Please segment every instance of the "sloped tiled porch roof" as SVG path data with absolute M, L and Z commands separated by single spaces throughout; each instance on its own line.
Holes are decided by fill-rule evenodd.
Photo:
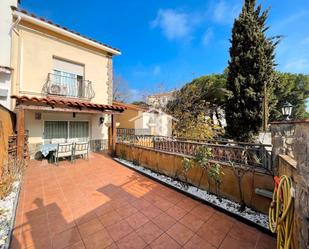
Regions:
M 48 97 L 43 98 L 13 95 L 12 94 L 11 98 L 16 100 L 18 106 L 19 104 L 32 105 L 43 105 L 53 107 L 51 108 L 58 107 L 65 107 L 81 109 L 83 108 L 101 111 L 108 111 L 123 112 L 126 108 L 124 107 L 112 105 L 102 104 L 98 104 L 90 102 L 85 101 L 81 101 L 73 99 L 58 98 Z

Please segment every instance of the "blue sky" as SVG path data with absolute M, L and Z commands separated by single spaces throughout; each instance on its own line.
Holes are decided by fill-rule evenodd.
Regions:
M 123 55 L 114 58 L 114 68 L 115 74 L 120 75 L 127 81 L 135 99 L 139 99 L 144 92 L 155 92 L 159 84 L 164 85 L 166 90 L 177 88 L 197 77 L 206 74 L 222 72 L 227 65 L 228 57 L 229 42 L 233 20 L 239 14 L 243 2 L 239 0 L 195 0 L 189 1 L 167 0 L 119 0 L 109 1 L 95 0 L 89 1 L 79 0 L 71 1 L 49 0 L 40 1 L 34 0 L 22 0 L 21 7 L 69 28 L 120 49 Z M 271 6 L 268 22 L 270 28 L 268 35 L 283 35 L 284 38 L 276 50 L 276 60 L 278 64 L 278 70 L 282 71 L 309 74 L 309 0 L 264 0 L 257 2 L 262 3 L 264 9 Z

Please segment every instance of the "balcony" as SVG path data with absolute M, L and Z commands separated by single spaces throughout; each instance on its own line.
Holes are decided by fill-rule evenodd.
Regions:
M 83 78 L 79 76 L 73 77 L 65 76 L 57 74 L 49 73 L 48 75 L 46 84 L 44 85 L 42 93 L 45 95 L 50 96 L 58 96 L 70 98 L 76 98 L 86 100 L 91 100 L 95 95 L 95 93 L 92 87 L 92 83 L 88 80 L 84 80 Z

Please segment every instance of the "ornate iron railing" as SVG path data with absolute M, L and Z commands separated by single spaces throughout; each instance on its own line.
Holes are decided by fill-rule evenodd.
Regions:
M 195 156 L 200 147 L 206 147 L 211 148 L 212 152 L 211 159 L 218 161 L 256 168 L 262 168 L 271 171 L 272 169 L 271 145 L 225 141 L 219 140 L 186 140 L 183 138 L 175 138 L 158 136 L 144 135 L 123 135 L 121 136 L 117 135 L 117 143 L 125 143 L 145 147 L 152 148 L 156 150 L 192 156 Z
M 131 128 L 127 129 L 129 128 L 117 128 L 117 135 L 118 137 L 122 136 L 133 135 L 150 135 L 150 129 L 148 128 L 141 128 L 137 129 Z
M 56 74 L 49 73 L 47 79 L 47 80 L 43 88 L 42 92 L 44 95 L 55 96 L 61 96 L 71 98 L 78 98 L 82 99 L 91 100 L 95 95 L 95 93 L 92 87 L 92 82 L 88 80 L 83 80 L 82 78 L 65 76 Z

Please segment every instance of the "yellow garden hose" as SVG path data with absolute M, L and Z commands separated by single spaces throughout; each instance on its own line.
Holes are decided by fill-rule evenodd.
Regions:
M 273 233 L 277 233 L 277 249 L 288 249 L 293 248 L 292 242 L 293 222 L 294 207 L 293 202 L 294 189 L 293 188 L 291 179 L 285 175 L 284 175 L 277 179 L 277 185 L 273 194 L 273 199 L 270 206 L 269 211 L 269 225 L 270 229 Z M 276 177 L 275 180 L 276 183 Z

